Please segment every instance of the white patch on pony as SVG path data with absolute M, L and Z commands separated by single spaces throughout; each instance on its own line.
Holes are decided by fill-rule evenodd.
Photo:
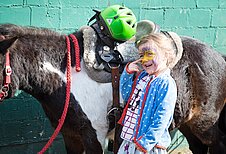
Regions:
M 73 67 L 72 72 L 72 86 L 71 91 L 74 95 L 76 99 L 79 103 L 81 105 L 82 109 L 88 117 L 91 122 L 94 129 L 96 129 L 97 136 L 100 143 L 104 146 L 104 143 L 108 129 L 107 112 L 108 107 L 111 105 L 112 101 L 112 87 L 111 83 L 99 83 L 91 79 L 87 74 L 83 62 L 81 62 L 81 71 L 77 73 Z
M 83 111 L 88 117 L 92 124 L 92 126 L 96 131 L 98 140 L 102 145 L 103 148 L 106 136 L 108 130 L 107 111 L 107 110 L 110 106 L 112 102 L 112 88 L 111 83 L 99 83 L 91 79 L 87 74 L 83 62 L 81 62 L 81 71 L 76 73 L 75 68 L 71 68 L 71 75 L 72 79 L 71 86 L 71 92 L 74 94 L 75 98 L 79 103 Z M 67 72 L 63 73 L 59 70 L 60 69 L 54 68 L 52 64 L 48 62 L 45 62 L 42 64 L 43 66 L 42 70 L 57 73 L 62 79 L 66 84 L 66 73 Z
M 56 68 L 49 62 L 44 61 L 42 64 L 39 64 L 44 67 L 40 67 L 40 70 L 42 70 L 46 72 L 48 72 L 57 73 L 63 80 L 64 81 L 66 82 L 66 78 L 65 74 L 60 71 L 60 70 Z

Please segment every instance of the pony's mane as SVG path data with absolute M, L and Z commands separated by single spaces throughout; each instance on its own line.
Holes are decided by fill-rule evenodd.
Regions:
M 60 34 L 52 30 L 45 28 L 34 27 L 30 26 L 28 27 L 15 25 L 13 24 L 3 24 L 1 25 L 0 26 L 0 34 L 5 36 L 7 37 L 11 37 L 15 36 L 19 37 L 28 35 L 43 36 L 60 36 Z

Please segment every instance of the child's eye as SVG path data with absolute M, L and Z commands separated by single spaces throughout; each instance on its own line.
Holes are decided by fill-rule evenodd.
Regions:
M 155 53 L 151 52 L 149 52 L 147 56 L 151 56 L 150 57 L 155 55 Z
M 144 57 L 143 53 L 142 56 L 140 53 L 139 57 L 142 58 Z
M 152 56 L 153 54 L 152 53 L 148 53 L 147 56 Z

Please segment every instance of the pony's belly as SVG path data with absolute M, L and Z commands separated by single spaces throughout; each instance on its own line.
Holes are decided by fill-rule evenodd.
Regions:
M 74 71 L 72 71 L 72 85 L 71 92 L 74 94 L 75 98 L 79 103 L 83 111 L 87 116 L 91 122 L 94 129 L 96 129 L 97 133 L 98 140 L 103 144 L 105 139 L 108 128 L 107 115 L 107 110 L 110 105 L 111 105 L 112 99 L 112 88 L 111 83 L 99 83 L 91 79 L 86 73 L 84 69 L 82 69 L 82 71 L 78 73 Z

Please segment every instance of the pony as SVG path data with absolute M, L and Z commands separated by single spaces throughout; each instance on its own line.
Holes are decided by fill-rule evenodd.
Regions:
M 226 63 L 222 56 L 207 45 L 198 40 L 189 37 L 181 36 L 183 48 L 183 53 L 176 63 L 171 72 L 178 86 L 178 97 L 171 129 L 178 128 L 184 134 L 188 141 L 191 151 L 195 154 L 204 154 L 209 151 L 211 154 L 220 153 L 226 153 L 225 131 L 221 129 L 225 127 L 225 112 L 226 88 Z M 53 127 L 56 128 L 63 109 L 66 92 L 66 81 L 65 77 L 67 64 L 67 46 L 65 36 L 53 31 L 44 28 L 30 27 L 25 27 L 9 24 L 0 25 L 0 59 L 0 72 L 3 72 L 0 80 L 4 85 L 5 67 L 6 52 L 10 53 L 10 64 L 12 69 L 11 82 L 6 98 L 12 97 L 16 90 L 20 89 L 35 97 L 41 104 Z M 112 99 L 112 95 L 111 74 L 103 69 L 105 68 L 98 62 L 95 49 L 98 44 L 98 38 L 94 30 L 90 27 L 83 27 L 72 34 L 77 38 L 80 50 L 80 55 L 81 71 L 77 72 L 73 69 L 71 70 L 72 82 L 72 86 L 70 96 L 70 102 L 68 112 L 63 126 L 61 131 L 65 142 L 67 153 L 94 153 L 96 154 L 103 153 L 104 140 L 108 131 L 108 127 L 107 112 L 111 105 Z M 128 48 L 124 46 L 122 48 L 125 56 L 130 60 L 136 56 L 131 54 L 134 50 L 125 50 Z M 75 68 L 76 63 L 79 59 L 74 57 L 75 53 L 71 51 L 71 67 Z M 132 55 L 129 59 L 128 55 Z
M 66 94 L 66 81 L 67 51 L 66 38 L 65 36 L 50 30 L 32 27 L 26 28 L 10 24 L 0 25 L 0 35 L 5 38 L 1 43 L 0 47 L 1 53 L 0 58 L 1 71 L 3 71 L 5 63 L 5 55 L 8 49 L 10 56 L 10 63 L 12 70 L 10 89 L 7 97 L 14 96 L 15 90 L 20 89 L 36 98 L 41 104 L 53 127 L 56 128 L 57 125 L 64 107 L 64 102 Z M 77 72 L 73 68 L 71 72 L 71 85 L 70 102 L 66 118 L 63 126 L 61 130 L 65 144 L 67 153 L 76 153 L 81 154 L 84 150 L 87 154 L 94 153 L 103 153 L 104 140 L 108 130 L 107 111 L 112 101 L 112 90 L 111 83 L 100 83 L 93 80 L 89 77 L 85 68 L 85 59 L 91 55 L 84 50 L 84 38 L 96 35 L 93 30 L 81 30 L 74 33 L 78 41 L 80 49 L 81 67 L 81 71 Z M 75 52 L 71 52 L 71 67 L 74 68 L 76 64 Z M 94 42 L 90 42 L 85 44 L 92 47 Z M 4 79 L 4 72 L 0 78 L 3 83 Z
M 209 153 L 213 154 L 222 153 L 226 153 L 226 133 L 222 128 L 225 124 L 226 117 L 225 116 L 226 88 L 225 86 L 226 82 L 226 63 L 223 57 L 212 48 L 200 41 L 189 37 L 182 37 L 183 53 L 182 57 L 175 66 L 172 70 L 172 75 L 176 81 L 178 88 L 178 97 L 174 114 L 174 120 L 172 124 L 172 129 L 178 127 L 180 131 L 184 134 L 189 143 L 189 147 L 194 154 L 206 154 L 209 150 Z

